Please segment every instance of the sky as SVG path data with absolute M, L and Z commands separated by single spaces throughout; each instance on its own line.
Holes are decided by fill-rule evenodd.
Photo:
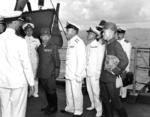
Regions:
M 55 8 L 57 3 L 60 3 L 60 19 L 64 26 L 67 21 L 73 22 L 74 23 L 80 27 L 80 28 L 85 29 L 91 26 L 95 26 L 99 24 L 99 23 L 102 19 L 113 22 L 120 26 L 122 26 L 128 28 L 150 28 L 150 0 L 52 0 L 54 4 Z M 13 10 L 15 5 L 16 0 L 0 0 L 1 2 L 0 6 L 0 10 L 6 9 L 9 10 Z M 31 4 L 33 10 L 37 10 L 38 8 L 38 0 L 28 0 L 32 3 Z M 52 8 L 52 6 L 50 2 L 50 0 L 45 0 L 45 4 L 43 8 L 44 9 L 48 8 Z M 26 7 L 25 10 L 27 9 Z

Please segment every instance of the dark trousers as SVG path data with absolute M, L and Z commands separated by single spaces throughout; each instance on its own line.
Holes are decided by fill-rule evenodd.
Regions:
M 49 77 L 51 78 L 44 79 L 40 78 L 40 81 L 41 85 L 45 92 L 47 101 L 48 102 L 48 106 L 49 108 L 53 108 L 57 107 L 57 99 L 56 86 L 56 82 L 54 77 Z
M 101 98 L 103 106 L 103 110 L 105 117 L 114 117 L 113 109 L 114 110 L 116 110 L 119 116 L 120 117 L 128 117 L 127 113 L 124 107 L 123 106 L 119 96 L 119 89 L 116 88 L 115 83 L 115 82 L 106 83 L 104 82 L 100 82 L 101 92 Z

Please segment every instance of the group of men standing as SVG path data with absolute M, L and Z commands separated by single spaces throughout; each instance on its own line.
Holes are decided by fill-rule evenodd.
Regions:
M 120 87 L 116 87 L 116 82 L 118 78 L 125 70 L 129 72 L 129 67 L 127 67 L 130 60 L 131 44 L 124 39 L 125 30 L 117 28 L 116 24 L 111 22 L 101 21 L 98 27 L 92 27 L 87 30 L 88 35 L 87 38 L 87 46 L 84 42 L 78 35 L 79 29 L 76 25 L 69 23 L 66 24 L 66 29 L 68 44 L 66 55 L 66 69 L 65 73 L 66 91 L 66 108 L 60 112 L 73 114 L 73 117 L 81 117 L 83 114 L 83 102 L 82 87 L 83 79 L 86 78 L 87 89 L 91 103 L 90 107 L 87 107 L 87 110 L 90 111 L 96 109 L 96 117 L 113 117 L 113 110 L 115 109 L 120 117 L 128 117 L 127 113 L 120 100 Z M 35 26 L 31 23 L 24 24 L 22 28 L 24 29 L 26 35 L 24 39 L 16 35 L 15 31 L 21 26 L 19 18 L 22 12 L 16 11 L 11 13 L 12 17 L 4 17 L 7 22 L 7 27 L 5 32 L 0 35 L 0 57 L 1 55 L 0 64 L 0 99 L 1 117 L 25 117 L 27 97 L 28 93 L 28 84 L 30 87 L 29 93 L 34 96 L 38 98 L 38 89 L 35 93 L 34 88 L 37 83 L 36 75 L 38 76 L 41 83 L 45 91 L 46 97 L 48 104 L 45 108 L 41 109 L 47 114 L 57 111 L 57 103 L 56 84 L 55 80 L 59 73 L 60 64 L 58 51 L 57 46 L 51 44 L 49 41 L 51 37 L 51 33 L 48 28 L 44 28 L 41 32 L 41 37 L 42 44 L 36 39 L 32 36 L 34 27 Z M 39 59 L 37 57 L 37 52 L 38 52 Z
M 73 117 L 81 117 L 83 114 L 83 102 L 82 87 L 83 79 L 86 78 L 87 89 L 91 103 L 90 107 L 87 107 L 87 110 L 90 111 L 96 109 L 96 117 L 113 117 L 114 115 L 113 109 L 118 113 L 119 117 L 129 117 L 120 99 L 120 88 L 123 88 L 122 83 L 117 81 L 117 80 L 125 70 L 129 71 L 129 65 L 131 49 L 131 45 L 128 41 L 124 39 L 125 30 L 118 28 L 115 24 L 111 22 L 107 22 L 102 20 L 98 27 L 92 27 L 86 32 L 88 33 L 87 40 L 87 47 L 84 43 L 82 39 L 78 36 L 79 28 L 75 24 L 69 23 L 67 24 L 66 28 L 68 43 L 67 51 L 66 56 L 66 70 L 65 74 L 66 90 L 66 105 L 65 109 L 61 110 L 61 112 L 66 113 L 73 114 Z M 122 85 L 118 87 L 118 83 Z
M 0 14 L 3 18 L 3 22 L 1 22 L 3 26 L 5 25 L 6 30 L 3 30 L 0 36 L 0 55 L 1 57 L 0 61 L 1 65 L 0 68 L 0 117 L 25 117 L 26 114 L 27 96 L 39 97 L 38 90 L 38 80 L 40 80 L 42 86 L 45 92 L 48 105 L 43 109 L 45 114 L 49 114 L 57 111 L 57 103 L 56 84 L 55 80 L 59 73 L 60 62 L 59 58 L 58 47 L 50 43 L 51 36 L 51 32 L 49 27 L 42 27 L 40 34 L 41 43 L 38 38 L 33 38 L 34 24 L 30 22 L 23 22 L 23 19 L 21 17 L 22 11 L 8 11 L 8 13 Z M 19 28 L 22 28 L 25 34 L 25 37 L 17 36 L 17 32 Z

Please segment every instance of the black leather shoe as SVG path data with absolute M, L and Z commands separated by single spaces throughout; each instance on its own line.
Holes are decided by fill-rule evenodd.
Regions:
M 73 115 L 73 117 L 82 117 L 84 115 L 82 114 L 80 115 Z
M 59 111 L 62 113 L 71 114 L 74 114 L 72 113 L 67 111 L 63 109 Z
M 44 111 L 45 115 L 49 115 L 53 113 L 57 112 L 57 107 L 58 106 L 47 109 Z
M 41 111 L 45 111 L 50 108 L 47 106 L 43 108 L 41 108 Z

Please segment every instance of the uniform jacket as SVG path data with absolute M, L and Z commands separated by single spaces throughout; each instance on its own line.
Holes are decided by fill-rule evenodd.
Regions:
M 45 45 L 41 44 L 38 49 L 39 57 L 39 63 L 38 72 L 37 74 L 39 78 L 43 78 L 46 79 L 51 77 L 51 75 L 55 75 L 55 70 L 56 68 L 60 68 L 60 60 L 58 50 L 56 46 L 49 44 L 44 47 L 44 46 Z
M 96 40 L 93 41 L 89 44 L 87 45 L 86 52 L 86 60 L 87 64 L 86 68 L 87 76 L 92 77 L 96 77 L 96 78 L 98 77 L 99 79 L 100 75 L 102 66 L 102 64 L 104 57 L 105 47 L 104 43 L 103 46 L 101 43 Z
M 37 49 L 40 45 L 40 41 L 32 36 L 31 37 L 25 36 L 25 40 L 27 41 L 28 49 L 29 54 L 32 66 L 34 74 L 35 75 L 37 70 L 39 57 L 37 51 Z
M 27 45 L 26 41 L 22 38 L 16 35 L 14 30 L 8 27 L 4 33 L 0 35 L 0 87 L 7 88 L 17 88 L 22 87 L 28 83 L 32 86 L 34 85 L 34 78 L 32 69 L 30 60 L 29 58 Z
M 86 50 L 85 45 L 82 39 L 76 35 L 77 36 L 75 36 L 71 39 L 68 41 L 68 44 L 66 56 L 66 70 L 65 75 L 66 79 L 75 80 L 77 76 L 78 77 L 83 78 L 86 76 L 85 70 L 86 64 Z
M 119 60 L 119 63 L 118 64 L 112 71 L 114 74 L 111 73 L 106 70 L 104 70 L 104 63 L 103 65 L 103 69 L 101 75 L 101 81 L 106 82 L 115 82 L 116 80 L 116 76 L 117 76 L 123 72 L 127 66 L 128 64 L 128 60 L 127 56 L 122 47 L 120 43 L 115 39 L 111 39 L 110 41 L 106 46 L 106 51 L 105 56 L 110 55 L 116 56 Z M 105 59 L 104 62 L 105 64 Z
M 128 66 L 126 67 L 126 71 L 129 72 L 130 68 L 130 64 L 131 60 L 130 62 L 131 57 L 131 53 L 132 47 L 131 43 L 129 41 L 125 40 L 125 38 L 124 38 L 120 40 L 118 40 L 121 45 L 123 49 L 127 55 L 129 62 Z

